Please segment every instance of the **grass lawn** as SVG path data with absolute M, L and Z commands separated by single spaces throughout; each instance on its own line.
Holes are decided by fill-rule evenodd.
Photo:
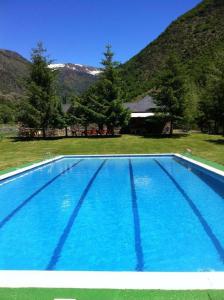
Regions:
M 0 289 L 0 300 L 53 300 L 56 298 L 72 299 L 81 300 L 224 300 L 224 295 L 223 291 L 185 291 L 181 292 L 177 291 L 134 291 L 126 290 L 128 291 L 114 290 L 96 290 L 74 289 Z
M 224 165 L 224 137 L 215 135 L 209 135 L 196 133 L 189 135 L 176 135 L 172 138 L 148 138 L 139 136 L 123 135 L 122 137 L 112 138 L 69 138 L 50 140 L 28 141 L 16 141 L 11 138 L 2 138 L 0 141 L 0 170 L 4 170 L 9 168 L 16 167 L 32 162 L 45 159 L 55 155 L 68 154 L 104 154 L 147 153 L 171 153 L 169 152 L 184 153 L 187 148 L 191 148 L 194 155 L 216 162 L 220 164 Z

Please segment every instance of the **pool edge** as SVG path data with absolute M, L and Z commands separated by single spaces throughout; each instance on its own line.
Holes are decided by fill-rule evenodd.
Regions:
M 103 157 L 145 157 L 158 156 L 156 157 L 163 156 L 169 156 L 178 157 L 182 159 L 192 163 L 210 171 L 222 176 L 224 176 L 224 171 L 221 170 L 204 163 L 200 162 L 193 158 L 190 158 L 181 154 L 177 153 L 147 153 L 145 154 L 104 154 L 90 155 L 92 154 L 86 155 L 79 154 L 73 155 L 62 155 L 53 157 L 53 158 L 34 163 L 28 166 L 19 168 L 13 171 L 10 171 L 0 175 L 0 181 L 12 177 L 16 175 L 36 168 L 50 163 L 64 158 L 89 158 L 94 157 L 92 158 Z
M 171 153 L 166 153 L 162 154 L 110 154 L 90 155 L 92 154 L 86 155 L 81 154 L 71 155 L 64 155 L 56 156 L 50 159 L 40 161 L 35 163 L 36 162 L 29 164 L 30 165 L 24 167 L 18 168 L 15 170 L 7 172 L 1 175 L 0 176 L 0 181 L 14 176 L 36 168 L 64 158 L 89 158 L 94 157 L 92 158 L 103 157 L 131 157 L 129 156 L 136 157 L 143 156 L 147 157 L 152 156 L 172 156 L 175 154 Z
M 67 271 L 19 271 L 0 271 L 0 288 L 69 288 L 104 289 L 158 290 L 206 290 L 210 289 L 217 290 L 224 290 L 224 272 L 121 272 Z M 27 171 L 50 163 L 64 158 L 93 157 L 134 157 L 167 156 L 174 156 L 190 162 L 203 168 L 222 176 L 224 176 L 224 171 L 215 168 L 180 154 L 176 153 L 165 153 L 163 154 L 143 154 L 89 155 L 63 155 L 39 162 L 23 168 L 18 169 L 0 176 L 0 180 L 8 178 Z
M 73 288 L 96 289 L 119 289 L 142 290 L 224 290 L 224 272 L 111 272 L 77 271 L 0 271 L 0 288 Z
M 224 171 L 221 170 L 204 163 L 198 161 L 193 158 L 190 158 L 181 154 L 175 153 L 174 152 L 173 156 L 176 157 L 180 158 L 191 163 L 196 165 L 207 170 L 209 170 L 209 171 L 219 175 L 224 176 Z
M 43 160 L 39 162 L 31 164 L 28 166 L 23 167 L 16 169 L 17 170 L 7 172 L 1 175 L 0 176 L 0 181 L 14 176 L 36 168 L 41 166 L 46 165 L 52 162 L 62 159 L 64 156 L 62 155 L 60 156 L 56 156 L 53 158 L 45 160 Z

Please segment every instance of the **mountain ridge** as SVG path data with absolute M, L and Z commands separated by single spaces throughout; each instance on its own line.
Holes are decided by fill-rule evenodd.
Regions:
M 217 63 L 222 52 L 224 55 L 224 0 L 204 0 L 191 10 L 181 16 L 170 24 L 164 32 L 156 39 L 125 63 L 120 66 L 121 75 L 126 101 L 131 101 L 140 95 L 148 93 L 154 86 L 155 80 L 163 70 L 168 57 L 173 53 L 177 56 L 187 71 L 189 80 L 197 84 L 200 80 L 207 65 Z M 59 71 L 59 88 L 62 95 L 75 92 L 79 94 L 84 91 L 97 80 L 97 76 L 101 69 L 83 65 L 68 63 L 58 63 L 51 66 Z M 5 93 L 9 93 L 14 92 L 19 93 L 23 92 L 23 82 L 22 78 L 27 74 L 27 69 L 30 62 L 17 53 L 9 50 L 0 50 L 0 74 L 1 78 L 0 87 L 0 92 Z M 13 64 L 2 63 L 2 57 L 9 59 L 10 54 L 12 52 Z M 7 74 L 7 67 L 9 71 Z
M 7 94 L 12 93 L 21 94 L 24 90 L 24 84 L 23 79 L 27 77 L 30 62 L 23 57 L 18 53 L 17 52 L 5 49 L 0 49 L 0 79 L 1 77 L 0 84 L 0 92 L 3 94 Z
M 101 73 L 101 72 L 100 68 L 98 68 L 86 65 L 81 64 L 67 63 L 58 63 L 56 64 L 50 64 L 49 67 L 53 69 L 57 69 L 59 70 L 63 68 L 66 68 L 77 71 L 78 72 L 83 72 L 94 76 Z
M 175 54 L 186 68 L 191 79 L 198 81 L 198 74 L 202 72 L 202 65 L 205 65 L 205 60 L 209 63 L 214 61 L 217 54 L 224 52 L 224 0 L 204 0 L 194 8 L 171 23 L 163 33 L 156 39 L 125 63 L 121 67 L 122 78 L 127 97 L 129 101 L 153 88 L 154 80 L 162 71 L 169 56 Z
M 6 49 L 0 49 L 0 93 L 4 95 L 11 94 L 16 94 L 16 96 L 24 95 L 23 94 L 25 90 L 24 85 L 26 79 L 29 75 L 29 71 L 30 61 L 25 58 L 21 55 L 18 52 Z M 58 78 L 59 90 L 63 96 L 68 93 L 75 93 L 79 94 L 86 90 L 87 88 L 97 80 L 97 76 L 100 72 L 100 69 L 95 67 L 78 64 L 68 63 L 64 64 L 50 64 L 49 67 L 58 70 Z

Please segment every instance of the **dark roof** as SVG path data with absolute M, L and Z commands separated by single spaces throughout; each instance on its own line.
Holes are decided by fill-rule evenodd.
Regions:
M 153 98 L 149 96 L 145 96 L 144 98 L 135 102 L 131 102 L 125 103 L 124 104 L 125 107 L 130 109 L 133 112 L 148 112 L 153 109 L 157 108 L 156 104 L 154 102 Z
M 71 105 L 70 103 L 65 103 L 67 104 L 62 104 L 62 111 L 65 113 L 68 111 Z

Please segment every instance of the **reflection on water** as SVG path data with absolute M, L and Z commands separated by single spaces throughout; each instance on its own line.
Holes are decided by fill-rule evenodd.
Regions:
M 147 176 L 135 176 L 135 185 L 139 187 L 145 187 L 150 186 L 151 182 L 151 178 Z
M 69 195 L 64 195 L 61 206 L 62 211 L 66 211 L 70 206 L 71 208 L 71 203 L 72 203 L 71 199 Z

